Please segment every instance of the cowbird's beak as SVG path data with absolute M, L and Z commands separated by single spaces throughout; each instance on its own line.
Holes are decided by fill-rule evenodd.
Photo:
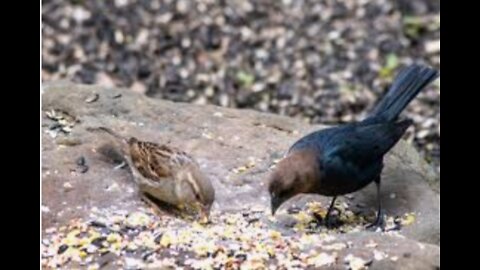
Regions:
M 272 194 L 271 201 L 271 208 L 272 216 L 276 214 L 275 213 L 282 203 L 282 202 L 277 196 L 273 196 Z

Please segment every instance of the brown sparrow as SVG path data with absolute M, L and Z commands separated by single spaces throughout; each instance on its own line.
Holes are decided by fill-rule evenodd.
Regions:
M 160 145 L 152 142 L 140 141 L 133 137 L 126 138 L 107 128 L 103 127 L 87 128 L 88 131 L 96 132 L 99 131 L 109 134 L 118 140 L 122 145 L 122 153 L 127 163 L 131 169 L 135 180 L 144 199 L 158 211 L 158 207 L 152 199 L 152 198 L 168 204 L 173 205 L 188 212 L 194 211 L 201 214 L 201 220 L 208 220 L 209 212 L 215 197 L 215 191 L 209 179 L 202 172 L 197 162 L 190 156 L 184 152 L 176 148 L 164 145 Z

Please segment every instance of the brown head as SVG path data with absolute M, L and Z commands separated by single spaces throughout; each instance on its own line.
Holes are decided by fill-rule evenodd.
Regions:
M 285 202 L 298 194 L 305 193 L 312 193 L 318 185 L 320 172 L 319 173 L 318 164 L 315 155 L 312 151 L 306 150 L 290 152 L 283 160 L 279 162 L 270 177 L 268 185 L 269 191 L 271 198 L 271 207 L 272 215 L 274 215 L 277 209 Z
M 200 169 L 196 164 L 191 164 L 190 166 L 186 166 L 178 172 L 177 176 L 179 181 L 176 190 L 177 195 L 180 201 L 188 208 L 198 211 L 201 215 L 203 219 L 207 219 L 209 215 L 211 207 L 215 198 L 215 192 L 210 180 Z

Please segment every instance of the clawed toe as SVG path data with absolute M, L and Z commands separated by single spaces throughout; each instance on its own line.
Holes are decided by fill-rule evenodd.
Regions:
M 377 216 L 376 220 L 372 223 L 366 226 L 365 228 L 370 231 L 377 231 L 379 227 L 382 230 L 380 231 L 385 231 L 385 222 L 384 215 L 383 213 L 379 213 Z
M 326 217 L 325 223 L 325 227 L 329 229 L 333 229 L 341 225 L 341 223 L 337 216 L 331 216 L 327 218 Z

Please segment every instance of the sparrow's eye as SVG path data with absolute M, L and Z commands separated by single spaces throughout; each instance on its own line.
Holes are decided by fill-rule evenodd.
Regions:
M 200 197 L 198 193 L 196 193 L 195 196 L 196 200 L 200 201 Z

